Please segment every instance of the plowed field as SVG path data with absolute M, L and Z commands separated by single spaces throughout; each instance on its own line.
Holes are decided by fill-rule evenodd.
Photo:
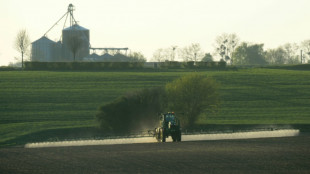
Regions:
M 161 173 L 165 172 L 170 173 L 291 173 L 310 173 L 310 134 L 303 133 L 296 137 L 274 138 L 235 140 L 206 141 L 171 143 L 156 143 L 134 144 L 110 145 L 97 146 L 63 147 L 28 149 L 22 147 L 4 148 L 0 149 L 0 173 L 27 173 L 31 174 L 36 173 L 90 173 Z

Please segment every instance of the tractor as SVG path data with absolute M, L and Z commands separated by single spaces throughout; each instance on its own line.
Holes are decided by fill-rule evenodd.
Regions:
M 173 142 L 180 141 L 181 141 L 181 131 L 180 122 L 177 118 L 174 112 L 167 112 L 169 113 L 161 114 L 160 113 L 159 120 L 159 127 L 155 128 L 155 132 L 154 135 L 158 142 L 166 142 L 166 137 L 167 139 L 170 135 L 172 138 Z

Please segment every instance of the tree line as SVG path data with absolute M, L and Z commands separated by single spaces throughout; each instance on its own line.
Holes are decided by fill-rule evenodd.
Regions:
M 264 50 L 264 44 L 260 44 L 247 42 L 240 42 L 240 38 L 234 33 L 230 34 L 224 33 L 216 37 L 214 44 L 214 53 L 204 53 L 199 43 L 193 43 L 188 46 L 180 48 L 174 45 L 170 47 L 157 49 L 153 54 L 152 61 L 159 62 L 170 61 L 174 61 L 177 57 L 185 62 L 212 62 L 215 58 L 219 58 L 220 61 L 224 61 L 228 64 L 233 65 L 270 65 L 293 64 L 301 64 L 310 62 L 310 40 L 305 40 L 299 44 L 295 43 L 287 43 L 276 48 Z M 28 48 L 30 44 L 30 40 L 26 30 L 20 30 L 15 41 L 14 46 L 21 54 L 22 67 L 24 60 L 24 56 L 27 52 Z M 146 62 L 145 56 L 139 52 L 131 52 L 127 57 L 129 62 Z M 78 41 L 72 37 L 72 42 L 68 42 L 70 50 L 73 54 L 73 61 L 75 60 L 75 56 L 79 49 Z
M 180 49 L 176 46 L 172 46 L 167 48 L 161 48 L 156 50 L 153 54 L 152 60 L 157 62 L 170 61 L 174 61 L 177 57 L 183 61 L 187 62 L 190 61 L 199 62 L 197 61 L 208 62 L 212 62 L 216 58 L 221 61 L 225 61 L 227 64 L 234 65 L 271 65 L 292 64 L 309 63 L 310 51 L 310 40 L 305 40 L 299 44 L 295 43 L 287 43 L 278 47 L 278 48 L 264 50 L 264 44 L 260 44 L 247 42 L 241 42 L 239 37 L 235 33 L 230 34 L 224 33 L 216 37 L 213 45 L 214 49 L 213 53 L 204 53 L 199 43 L 193 43 Z

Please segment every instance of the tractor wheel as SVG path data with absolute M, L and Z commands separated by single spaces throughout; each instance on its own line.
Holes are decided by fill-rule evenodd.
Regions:
M 181 132 L 179 132 L 176 139 L 177 139 L 177 141 L 181 142 Z
M 161 140 L 160 133 L 158 129 L 159 128 L 155 128 L 155 137 L 158 142 L 162 141 Z
M 177 140 L 177 138 L 174 134 L 172 137 L 173 142 L 176 142 Z
M 162 142 L 166 142 L 166 138 L 164 132 L 164 130 L 162 129 L 160 129 L 160 133 L 161 139 Z
M 160 142 L 161 142 L 161 136 L 159 132 L 156 136 L 157 141 Z

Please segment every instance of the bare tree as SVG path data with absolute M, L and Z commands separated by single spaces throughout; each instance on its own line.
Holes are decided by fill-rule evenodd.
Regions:
M 30 44 L 30 40 L 26 30 L 24 29 L 22 30 L 20 30 L 17 35 L 14 45 L 15 49 L 21 53 L 22 61 L 22 69 L 23 67 L 24 55 L 27 51 L 27 49 Z
M 181 49 L 180 48 L 180 53 L 178 53 L 182 56 L 183 60 L 187 62 L 188 61 L 192 61 L 196 62 L 197 60 L 202 58 L 204 55 L 202 51 L 201 47 L 199 43 L 194 43 L 189 46 L 185 47 Z
M 72 52 L 74 61 L 75 61 L 77 53 L 78 53 L 81 47 L 82 47 L 83 41 L 81 38 L 82 37 L 76 36 L 73 36 L 69 37 L 69 38 L 67 43 L 70 50 Z
M 232 34 L 223 33 L 222 35 L 217 36 L 215 42 L 215 46 L 214 44 L 216 54 L 219 54 L 223 60 L 232 62 L 231 63 L 232 65 L 233 61 L 233 53 L 236 47 L 239 43 L 239 37 L 235 34 L 234 33 Z
M 161 62 L 164 61 L 163 49 L 161 48 L 159 49 L 157 49 L 153 54 L 153 60 L 157 62 Z
M 167 60 L 174 61 L 176 56 L 175 55 L 175 51 L 177 48 L 177 46 L 172 46 L 168 48 L 161 48 L 156 50 L 153 54 L 153 60 L 159 62 L 165 61 Z
M 310 52 L 310 40 L 304 40 L 305 41 L 302 41 L 301 46 L 302 50 L 303 48 L 306 53 Z
M 285 54 L 286 59 L 286 63 L 291 64 L 297 64 L 299 62 L 298 59 L 298 52 L 299 46 L 295 43 L 287 43 L 282 46 L 282 47 L 285 51 L 286 55 Z
M 168 47 L 169 48 L 164 48 L 162 52 L 163 54 L 162 55 L 164 60 L 167 61 L 173 61 L 174 59 L 173 52 L 172 48 Z

